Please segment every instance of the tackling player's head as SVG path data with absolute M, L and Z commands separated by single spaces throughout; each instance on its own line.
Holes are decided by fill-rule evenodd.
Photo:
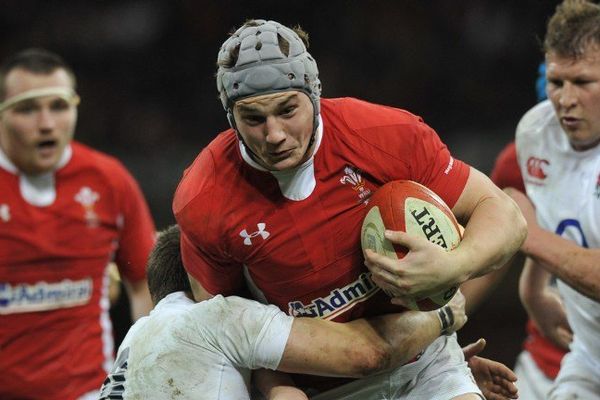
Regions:
M 55 169 L 61 161 L 66 147 L 73 137 L 77 116 L 77 106 L 79 99 L 75 91 L 75 77 L 72 70 L 58 55 L 42 49 L 27 49 L 6 60 L 0 68 L 0 148 L 16 168 L 28 175 L 38 175 Z
M 230 124 L 255 160 L 266 169 L 279 170 L 295 167 L 310 157 L 309 150 L 313 143 L 319 120 L 321 86 L 316 62 L 308 52 L 308 35 L 298 27 L 291 29 L 274 21 L 249 20 L 223 43 L 218 55 L 216 80 L 219 94 Z
M 556 13 L 549 19 L 544 44 L 546 60 L 547 94 L 554 107 L 559 121 L 568 138 L 573 150 L 582 151 L 597 146 L 600 142 L 600 6 L 585 0 L 564 0 L 556 9 Z
M 162 299 L 169 294 L 179 291 L 185 291 L 192 299 L 192 291 L 188 277 L 182 262 L 180 247 L 180 231 L 178 225 L 172 225 L 159 233 L 156 243 L 149 256 L 147 268 L 147 277 L 149 289 L 152 300 L 155 305 Z

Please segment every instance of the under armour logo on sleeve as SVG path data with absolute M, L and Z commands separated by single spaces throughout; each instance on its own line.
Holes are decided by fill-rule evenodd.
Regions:
M 268 238 L 270 235 L 270 233 L 264 229 L 266 228 L 266 223 L 258 223 L 257 225 L 258 231 L 253 232 L 249 234 L 246 229 L 243 229 L 239 234 L 243 239 L 244 237 L 244 242 L 243 240 L 244 245 L 249 246 L 253 244 L 252 242 L 252 238 L 254 238 L 258 236 L 262 236 L 263 240 Z

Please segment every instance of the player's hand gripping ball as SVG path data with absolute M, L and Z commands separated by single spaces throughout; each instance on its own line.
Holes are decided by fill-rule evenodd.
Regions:
M 361 243 L 363 250 L 368 248 L 379 254 L 396 259 L 401 259 L 406 255 L 407 249 L 401 246 L 395 245 L 384 237 L 384 230 L 402 231 L 425 238 L 431 242 L 437 244 L 450 251 L 457 247 L 462 237 L 458 222 L 450 209 L 439 196 L 429 189 L 415 182 L 406 180 L 389 182 L 378 189 L 369 200 L 369 210 L 363 222 L 361 234 Z M 457 290 L 458 286 L 453 286 L 441 292 L 422 299 L 413 299 L 407 306 L 413 310 L 430 311 L 443 306 L 453 297 Z

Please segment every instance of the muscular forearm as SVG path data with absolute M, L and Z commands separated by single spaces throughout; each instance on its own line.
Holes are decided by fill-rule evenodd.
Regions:
M 572 334 L 566 316 L 564 307 L 558 295 L 554 289 L 549 286 L 549 282 L 551 277 L 550 273 L 540 266 L 538 262 L 531 258 L 528 258 L 522 273 L 519 285 L 519 293 L 524 306 L 528 314 L 540 330 L 543 335 L 562 348 L 568 349 L 569 345 L 572 340 Z
M 453 210 L 461 222 L 468 221 L 461 244 L 451 253 L 455 260 L 460 283 L 472 278 L 483 275 L 506 264 L 519 248 L 525 239 L 527 231 L 525 220 L 515 202 L 506 194 L 489 182 L 489 179 L 479 172 L 472 169 L 467 186 Z
M 460 260 L 456 264 L 462 266 L 463 275 L 461 281 L 463 282 L 471 278 L 481 276 L 506 264 L 519 248 L 525 238 L 526 230 L 524 221 L 516 206 L 509 198 L 510 203 L 497 198 L 487 198 L 482 201 L 474 211 L 466 227 L 463 239 L 459 247 L 452 253 Z
M 571 241 L 538 227 L 532 227 L 530 234 L 522 249 L 524 253 L 538 261 L 543 268 L 583 294 L 600 302 L 600 249 L 594 249 L 584 248 Z
M 548 286 L 551 275 L 546 271 L 536 262 L 530 258 L 528 258 L 525 263 L 519 281 L 519 295 L 523 305 L 530 316 L 535 310 L 534 303 L 539 297 L 543 295 Z
M 345 323 L 339 323 L 309 318 L 296 318 L 281 361 L 278 370 L 288 372 L 330 376 L 359 378 L 371 375 L 406 363 L 440 335 L 440 322 L 435 312 L 422 312 L 410 311 L 400 314 L 391 314 L 366 320 L 361 319 Z

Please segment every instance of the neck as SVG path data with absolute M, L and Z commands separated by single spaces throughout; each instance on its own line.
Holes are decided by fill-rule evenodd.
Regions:
M 594 140 L 586 143 L 576 143 L 570 142 L 571 146 L 575 151 L 580 152 L 588 150 L 593 148 L 599 145 L 600 143 L 600 138 L 598 138 Z

